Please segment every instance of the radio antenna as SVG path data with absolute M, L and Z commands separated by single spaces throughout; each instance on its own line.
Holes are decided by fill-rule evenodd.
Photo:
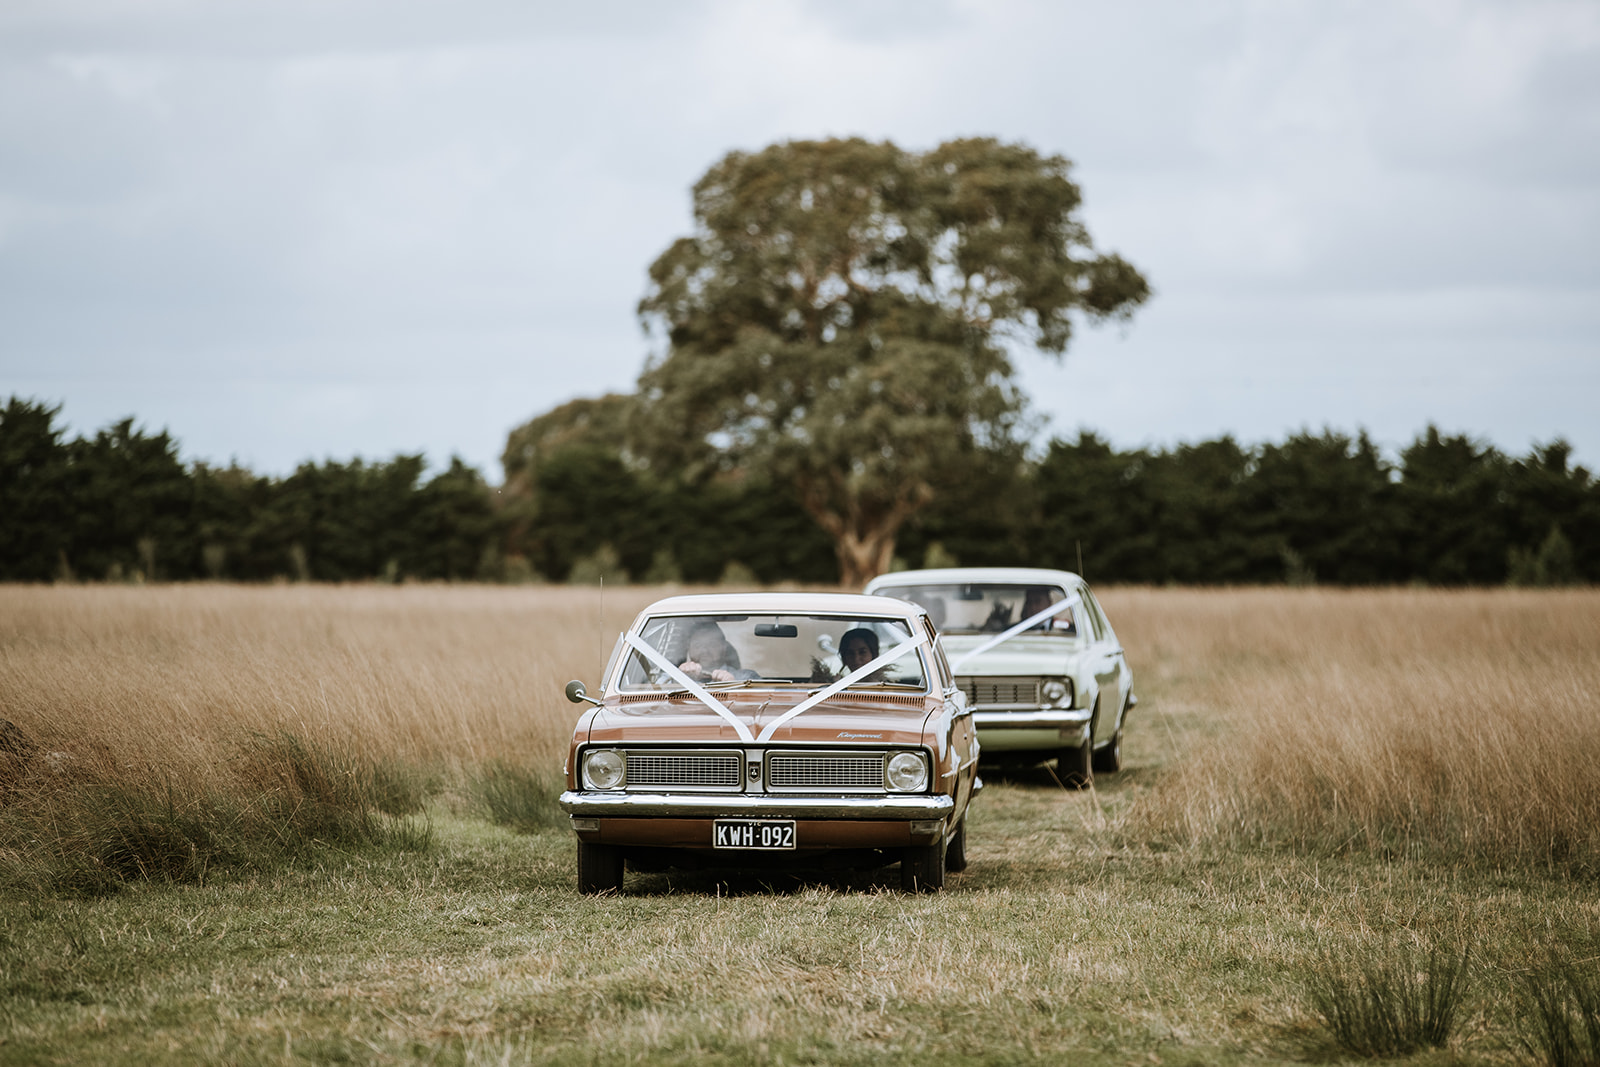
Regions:
M 604 601 L 605 577 L 603 569 L 599 581 L 599 589 L 597 601 L 597 642 L 599 653 L 598 661 L 602 671 L 604 670 L 606 651 L 605 646 Z
M 1075 539 L 1075 543 L 1077 558 L 1077 572 L 1080 578 L 1084 577 L 1083 568 L 1083 558 L 1081 546 L 1081 540 Z

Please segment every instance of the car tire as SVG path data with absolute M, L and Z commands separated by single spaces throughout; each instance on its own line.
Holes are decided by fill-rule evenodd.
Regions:
M 1057 759 L 1057 776 L 1064 787 L 1071 789 L 1086 789 L 1092 785 L 1095 767 L 1092 746 L 1092 738 L 1077 746 L 1061 750 Z
M 928 846 L 911 846 L 903 849 L 901 865 L 901 884 L 904 891 L 910 893 L 938 891 L 943 888 L 947 853 L 945 840 L 942 834 L 936 843 Z
M 624 867 L 621 849 L 615 845 L 589 844 L 580 840 L 577 844 L 578 887 L 581 894 L 595 894 L 620 891 L 623 880 Z
M 949 841 L 946 848 L 944 863 L 945 871 L 953 873 L 958 873 L 965 870 L 967 866 L 966 849 L 966 816 L 964 815 L 956 832 Z
M 1098 773 L 1114 773 L 1121 770 L 1123 764 L 1122 749 L 1122 730 L 1118 728 L 1110 743 L 1103 748 L 1093 753 L 1092 762 L 1093 770 Z

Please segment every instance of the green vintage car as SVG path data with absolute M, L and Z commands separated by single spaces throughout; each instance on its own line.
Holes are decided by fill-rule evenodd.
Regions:
M 1054 759 L 1063 783 L 1085 788 L 1096 774 L 1118 771 L 1122 763 L 1122 739 L 1128 712 L 1135 706 L 1132 673 L 1115 633 L 1087 584 L 1075 573 L 1050 569 L 965 567 L 906 571 L 881 576 L 868 583 L 865 592 L 908 600 L 924 608 L 939 630 L 959 686 L 968 696 L 984 763 L 1030 764 Z

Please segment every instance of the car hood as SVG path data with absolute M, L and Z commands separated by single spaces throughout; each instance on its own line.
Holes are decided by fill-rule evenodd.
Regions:
M 841 694 L 790 719 L 776 731 L 770 743 L 803 743 L 920 744 L 924 725 L 932 709 L 927 698 L 919 696 L 891 697 L 887 699 Z M 612 702 L 596 709 L 589 726 L 589 743 L 655 742 L 687 743 L 736 742 L 739 738 L 731 723 L 693 697 L 681 696 L 674 699 Z M 806 698 L 807 692 L 778 694 L 718 694 L 719 698 L 753 735 Z
M 954 666 L 968 650 L 973 649 L 990 639 L 991 635 L 947 635 L 942 638 L 946 652 L 958 677 L 1069 674 L 1082 651 L 1075 640 L 1068 638 L 1021 634 L 991 649 Z

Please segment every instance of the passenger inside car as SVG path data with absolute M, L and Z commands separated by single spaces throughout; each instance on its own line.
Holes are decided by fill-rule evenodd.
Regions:
M 845 667 L 853 672 L 859 669 L 879 656 L 879 639 L 875 632 L 867 628 L 857 628 L 847 631 L 841 638 L 840 655 Z
M 840 644 L 840 655 L 844 667 L 849 673 L 854 674 L 880 655 L 880 644 L 878 634 L 870 628 L 862 627 L 849 630 L 842 636 Z M 881 681 L 886 679 L 888 667 L 883 667 L 859 679 L 865 681 Z

